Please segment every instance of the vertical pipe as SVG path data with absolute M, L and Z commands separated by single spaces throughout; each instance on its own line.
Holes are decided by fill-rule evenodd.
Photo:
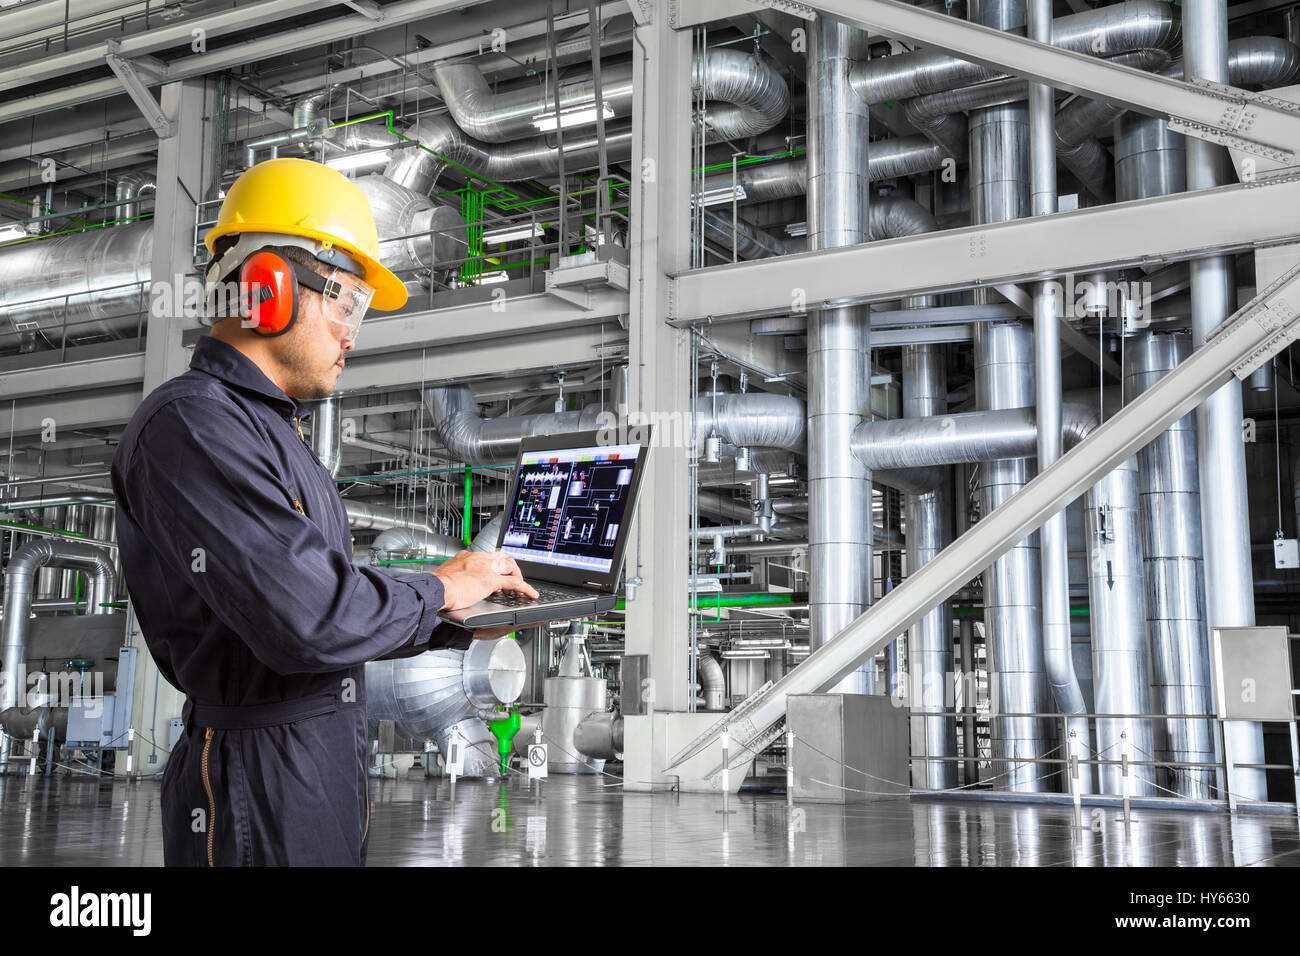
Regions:
M 968 786 L 978 781 L 977 736 L 975 715 L 978 706 L 977 695 L 977 669 L 975 659 L 975 633 L 974 622 L 967 616 L 958 621 L 958 630 L 962 669 L 958 678 L 963 689 L 963 711 L 967 716 L 962 717 L 962 748 L 965 767 L 963 785 Z M 970 476 L 970 466 L 963 464 L 953 468 L 952 494 L 954 523 L 954 534 L 958 537 L 970 528 L 969 498 Z
M 910 704 L 912 715 L 952 713 L 946 699 L 953 669 L 951 604 L 945 602 L 930 611 L 908 634 L 909 656 L 912 662 Z M 902 385 L 904 417 L 928 417 L 947 413 L 947 381 L 943 346 L 930 344 L 902 348 Z M 909 575 L 933 558 L 950 543 L 948 503 L 945 484 L 924 495 L 906 495 L 906 533 Z M 946 717 L 920 717 L 924 722 L 925 755 L 932 758 L 951 758 L 956 756 L 956 722 Z M 956 787 L 957 769 L 955 760 L 927 761 L 920 780 L 914 770 L 914 785 L 938 790 Z
M 1208 626 L 1252 626 L 1255 622 L 1245 463 L 1241 426 L 1243 416 L 1241 384 L 1235 379 L 1206 400 L 1197 412 L 1208 615 Z M 1185 0 L 1183 5 L 1184 79 L 1199 77 L 1221 83 L 1228 83 L 1226 0 Z M 1235 272 L 1230 257 L 1218 256 L 1190 262 L 1193 337 L 1197 346 L 1235 310 Z M 1192 137 L 1186 141 L 1187 189 L 1192 190 L 1215 187 L 1233 181 L 1225 148 Z M 1225 741 L 1234 762 L 1261 764 L 1264 760 L 1262 728 L 1259 724 L 1232 722 L 1225 725 Z M 1241 770 L 1233 775 L 1238 799 L 1266 800 L 1267 792 L 1264 770 Z
M 1045 713 L 1050 703 L 1044 667 L 1041 620 L 1041 572 L 1037 536 L 1029 536 L 984 572 L 985 636 L 995 713 Z M 971 111 L 969 122 L 972 220 L 977 224 L 1001 222 L 1029 215 L 1028 116 L 1025 104 L 1008 104 Z M 990 410 L 1031 406 L 1035 400 L 1032 332 L 1023 323 L 977 323 L 974 332 L 977 407 Z M 1049 729 L 1041 718 L 1002 717 L 991 720 L 995 755 L 1005 762 L 997 765 L 1006 772 L 1007 789 L 1020 792 L 1041 792 L 1050 789 L 1048 772 L 1042 764 L 1014 762 L 1019 759 L 1046 758 Z M 1028 459 L 987 462 L 980 467 L 981 513 L 987 515 L 1018 491 L 1030 479 L 1031 469 Z M 971 20 L 1003 31 L 1026 26 L 1025 0 L 980 0 L 969 5 Z
M 850 451 L 853 428 L 870 413 L 869 313 L 862 307 L 830 307 L 811 312 L 808 323 L 808 423 L 810 603 L 811 645 L 815 649 L 828 641 L 868 607 L 872 599 L 872 498 L 870 474 Z M 827 17 L 819 17 L 810 27 L 808 54 L 808 237 L 811 250 L 863 243 L 869 235 L 869 186 L 867 175 L 868 109 L 847 82 L 853 61 L 866 57 L 866 34 Z M 839 692 L 874 693 L 874 668 L 870 662 L 836 686 Z
M 1155 712 L 1170 714 L 1213 714 L 1209 669 L 1208 634 L 1206 629 L 1200 491 L 1194 414 L 1189 414 L 1139 452 L 1141 507 L 1145 548 L 1145 584 Z M 1191 353 L 1191 335 L 1149 332 L 1129 342 L 1126 351 L 1126 392 L 1131 398 L 1157 383 Z M 1216 760 L 1215 732 L 1210 720 L 1167 719 L 1157 753 L 1162 761 L 1197 763 Z M 1184 796 L 1199 799 L 1212 798 L 1213 772 L 1201 769 L 1171 770 L 1165 786 Z
M 608 155 L 606 145 L 606 132 L 603 108 L 603 89 L 601 71 L 602 22 L 600 0 L 589 0 L 589 28 L 591 35 L 591 58 L 593 91 L 596 107 L 596 125 L 599 178 L 596 193 L 597 218 L 596 223 L 596 252 L 600 255 L 600 244 L 612 241 L 606 234 L 608 224 Z
M 1098 714 L 1150 714 L 1151 703 L 1140 535 L 1140 507 L 1137 459 L 1129 459 L 1094 485 L 1088 492 L 1085 512 L 1090 545 L 1089 594 L 1091 618 L 1095 708 Z M 1097 751 L 1103 760 L 1118 760 L 1126 751 L 1134 761 L 1154 760 L 1155 746 L 1150 719 L 1113 719 L 1097 718 Z M 1119 766 L 1102 766 L 1098 770 L 1101 794 L 1155 795 L 1153 767 L 1130 767 L 1127 788 Z
M 1044 646 L 1044 663 L 1057 709 L 1064 714 L 1085 714 L 1089 711 L 1073 665 L 1069 595 L 1068 547 L 1065 511 L 1060 512 L 1047 520 L 1040 529 L 1040 564 L 1042 580 L 1042 631 Z M 1062 454 L 1061 408 L 1062 399 L 1060 337 L 1058 317 L 1064 313 L 1054 290 L 1059 286 L 1045 282 L 1037 284 L 1033 292 L 1037 436 L 1037 466 L 1040 471 L 1054 463 Z M 1054 93 L 1049 85 L 1030 83 L 1029 98 L 1032 215 L 1039 216 L 1058 212 Z M 1052 42 L 1052 0 L 1029 0 L 1029 37 L 1046 44 Z M 1077 753 L 1088 754 L 1092 747 L 1088 718 L 1077 717 L 1065 723 Z M 1074 786 L 1078 793 L 1092 793 L 1092 767 L 1083 764 Z
M 464 474 L 462 529 L 462 539 L 467 549 L 473 542 L 472 528 L 472 507 L 471 503 L 472 489 L 472 469 L 467 467 Z
M 568 255 L 568 244 L 567 233 L 568 219 L 565 162 L 563 142 L 563 125 L 560 104 L 560 86 L 559 65 L 556 55 L 554 0 L 547 0 L 547 46 L 548 68 L 553 86 L 553 106 L 556 122 L 555 130 L 557 169 L 559 180 L 558 200 L 559 242 L 558 255 L 561 259 Z M 602 111 L 601 105 L 597 103 L 597 115 Z
M 337 395 L 308 403 L 311 413 L 311 448 L 332 477 L 336 477 L 341 465 L 342 424 L 339 399 Z

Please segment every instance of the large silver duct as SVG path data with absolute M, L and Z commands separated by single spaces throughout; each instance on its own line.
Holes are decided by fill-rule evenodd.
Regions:
M 0 286 L 0 349 L 33 348 L 35 331 L 47 329 L 61 338 L 66 324 L 67 339 L 73 343 L 134 336 L 149 308 L 153 223 L 137 222 L 65 236 L 20 243 L 0 249 L 0 272 L 7 278 Z
M 107 614 L 111 610 L 100 605 L 112 599 L 115 580 L 111 555 L 102 549 L 72 541 L 45 539 L 24 544 L 13 553 L 5 570 L 2 664 L 0 668 L 0 711 L 21 705 L 25 691 L 23 680 L 28 627 L 36 573 L 43 567 L 68 568 L 85 572 L 91 581 L 87 602 L 92 614 Z
M 1126 177 L 1125 183 L 1117 183 L 1118 193 L 1136 199 L 1135 186 L 1146 191 L 1145 195 L 1157 195 L 1149 190 L 1160 187 L 1160 180 L 1151 177 L 1156 168 L 1172 174 L 1173 164 L 1157 163 L 1147 170 L 1147 175 L 1139 177 L 1135 171 L 1134 152 L 1144 155 L 1155 149 L 1182 149 L 1182 136 L 1168 132 L 1166 121 L 1130 112 L 1106 101 L 1077 96 L 1062 106 L 1057 115 L 1057 149 L 1062 161 L 1098 197 L 1108 199 L 1106 188 L 1109 163 L 1105 150 L 1095 136 L 1117 118 L 1121 118 L 1121 130 L 1116 134 L 1115 175 Z M 1290 41 L 1272 37 L 1246 37 L 1230 41 L 1228 48 L 1228 80 L 1233 86 L 1271 88 L 1291 83 L 1300 72 L 1300 50 Z M 1182 80 L 1184 67 L 1181 57 L 1159 70 L 1160 74 Z M 1143 129 L 1148 143 L 1134 138 L 1133 129 Z M 1185 186 L 1174 187 L 1170 181 L 1166 192 L 1182 191 Z M 1121 141 L 1125 141 L 1125 152 L 1121 155 Z M 1178 178 L 1182 181 L 1185 172 L 1179 171 Z
M 728 140 L 745 140 L 775 127 L 789 111 L 789 94 L 787 85 L 779 73 L 759 55 L 746 53 L 737 48 L 714 48 L 693 60 L 693 85 L 703 89 L 707 102 L 705 122 L 716 138 Z
M 1137 459 L 1129 459 L 1094 485 L 1087 494 L 1085 508 L 1086 531 L 1089 541 L 1089 596 L 1096 714 L 1151 714 L 1150 672 L 1147 645 L 1138 470 Z M 1101 760 L 1119 761 L 1127 754 L 1129 761 L 1152 761 L 1156 750 L 1151 719 L 1133 717 L 1127 719 L 1097 718 L 1097 752 Z M 1121 765 L 1103 765 L 1097 769 L 1101 793 L 1147 796 L 1156 795 L 1154 767 L 1133 767 L 1126 782 Z
M 923 136 L 911 135 L 872 142 L 866 177 L 871 181 L 889 180 L 938 169 L 945 159 L 944 151 Z M 736 166 L 734 183 L 746 192 L 743 203 L 768 201 L 806 195 L 806 160 L 801 157 Z M 733 183 L 732 171 L 723 170 L 705 179 L 704 191 L 730 188 Z
M 450 164 L 456 163 L 497 182 L 513 182 L 558 174 L 559 152 L 553 135 L 538 135 L 501 144 L 489 144 L 470 137 L 447 115 L 423 116 L 403 134 L 425 148 L 398 150 L 382 174 L 418 194 L 427 195 Z M 566 169 L 575 170 L 595 165 L 598 153 L 598 138 L 595 132 L 583 130 L 565 130 L 564 153 Z M 631 123 L 610 123 L 606 130 L 606 148 L 610 160 L 621 161 L 631 155 Z
M 350 527 L 354 530 L 377 530 L 384 531 L 397 528 L 404 528 L 435 535 L 437 531 L 423 518 L 411 510 L 400 510 L 386 503 L 369 501 L 361 499 L 342 498 Z
M 705 209 L 702 213 L 705 238 L 724 250 L 733 253 L 736 260 L 748 260 L 786 254 L 791 250 L 785 241 L 773 236 L 744 218 L 737 217 L 733 220 L 731 215 Z
M 595 102 L 594 82 L 590 73 L 560 81 L 558 91 L 548 90 L 533 82 L 508 91 L 493 93 L 477 65 L 444 63 L 433 66 L 433 74 L 453 119 L 466 134 L 486 143 L 506 143 L 537 134 L 536 116 L 555 116 L 557 98 L 559 113 L 591 107 Z M 727 139 L 745 138 L 771 129 L 787 114 L 789 106 L 789 90 L 778 72 L 762 58 L 736 49 L 718 47 L 693 60 L 693 80 L 713 103 L 708 107 L 707 122 L 717 137 Z M 630 118 L 633 90 L 633 72 L 631 62 L 601 66 L 601 99 L 614 118 Z
M 1277 37 L 1245 37 L 1231 40 L 1228 45 L 1228 82 L 1239 87 L 1259 86 L 1266 89 L 1289 84 L 1300 74 L 1300 51 L 1293 42 Z M 1058 110 L 1057 123 L 1058 148 L 1065 149 L 1077 145 L 1100 131 L 1118 117 L 1128 112 L 1125 108 L 1105 101 L 1076 96 Z M 1183 76 L 1184 62 L 1180 56 L 1157 71 L 1162 75 L 1180 80 Z
M 1201 514 L 1195 418 L 1189 414 L 1139 452 L 1145 567 L 1146 603 L 1156 712 L 1171 714 L 1214 714 L 1205 609 Z M 1126 344 L 1126 386 L 1134 396 L 1151 387 L 1191 354 L 1191 335 L 1148 332 Z M 1176 719 L 1166 719 L 1158 759 L 1181 763 L 1210 763 L 1216 759 L 1214 725 L 1210 720 Z M 1205 769 L 1172 770 L 1165 785 L 1185 797 L 1211 799 L 1215 773 Z
M 152 177 L 141 173 L 127 173 L 118 178 L 115 189 L 115 200 L 125 205 L 118 206 L 115 213 L 111 218 L 122 220 L 132 220 L 138 217 L 140 213 L 140 205 L 138 201 L 129 202 L 136 199 L 145 191 L 156 191 L 156 185 Z
M 426 388 L 425 400 L 442 443 L 456 459 L 472 465 L 497 463 L 515 459 L 521 439 L 528 437 L 598 429 L 610 426 L 609 414 L 595 403 L 577 411 L 484 419 L 468 386 Z M 734 446 L 802 450 L 804 434 L 804 402 L 792 397 L 756 392 L 717 396 L 717 419 L 713 415 L 713 398 L 702 397 L 695 402 L 695 439 L 697 443 L 712 433 Z
M 465 548 L 461 539 L 448 535 L 406 527 L 394 527 L 380 533 L 369 545 L 370 552 L 395 554 L 417 552 L 424 558 L 450 558 Z
M 700 648 L 697 658 L 697 671 L 701 685 L 701 692 L 697 699 L 697 703 L 704 711 L 719 712 L 725 710 L 725 678 L 721 664 L 715 656 L 706 649 Z
M 383 175 L 376 174 L 356 178 L 355 183 L 367 197 L 377 224 L 380 237 L 395 237 L 380 243 L 380 257 L 388 269 L 398 272 L 430 271 L 442 264 L 459 262 L 466 256 L 467 244 L 463 218 L 456 210 L 446 205 L 433 203 L 420 193 L 411 190 Z
M 414 738 L 433 741 L 445 758 L 450 740 L 458 734 L 465 749 L 464 777 L 500 775 L 500 763 L 495 739 L 477 714 L 493 710 L 498 703 L 512 703 L 520 697 L 526 678 L 526 662 L 522 651 L 512 638 L 496 640 L 475 640 L 466 651 L 441 649 L 406 658 L 370 662 L 366 665 L 367 715 L 371 740 L 378 735 L 378 721 L 393 720 L 400 731 Z
M 1255 624 L 1252 564 L 1244 447 L 1241 438 L 1242 388 L 1236 379 L 1213 394 L 1197 410 L 1197 419 L 1209 626 L 1250 626 Z M 1199 78 L 1227 84 L 1227 17 L 1225 0 L 1187 0 L 1183 3 L 1185 79 Z M 1236 309 L 1236 281 L 1233 260 L 1223 255 L 1190 261 L 1193 341 L 1197 346 Z M 1193 191 L 1234 182 L 1225 148 L 1192 137 L 1186 141 L 1187 188 Z M 1224 724 L 1225 759 L 1238 763 L 1259 764 L 1264 762 L 1262 728 L 1259 724 L 1234 721 Z M 1230 773 L 1226 784 L 1241 800 L 1267 800 L 1265 771 L 1243 769 Z
M 604 713 L 606 709 L 606 680 L 592 676 L 584 658 L 583 649 L 586 638 L 586 624 L 576 621 L 569 624 L 567 644 L 556 676 L 545 679 L 543 691 L 545 706 L 541 719 L 543 739 L 549 746 L 548 765 L 551 772 L 569 774 L 599 774 L 603 769 L 605 760 L 582 752 L 575 741 L 577 728 L 590 718 Z
M 871 417 L 870 390 L 869 309 L 843 306 L 819 309 L 808 316 L 807 353 L 808 400 L 807 421 L 809 510 L 810 642 L 813 650 L 827 642 L 871 604 L 873 596 L 871 473 L 850 453 L 850 439 L 859 421 Z M 869 113 L 866 103 L 855 93 L 848 79 L 853 68 L 867 59 L 866 34 L 823 15 L 808 26 L 808 240 L 811 251 L 866 242 L 869 232 Z M 875 693 L 874 667 L 869 663 L 837 684 L 836 691 L 852 693 Z
M 1145 601 L 1155 713 L 1211 715 L 1214 711 L 1210 678 L 1208 632 L 1206 625 L 1200 490 L 1195 416 L 1189 414 L 1138 452 L 1144 555 Z M 1186 183 L 1184 137 L 1169 131 L 1167 121 L 1127 112 L 1117 122 L 1115 140 L 1117 200 L 1126 201 L 1184 191 Z M 1154 385 L 1192 353 L 1191 335 L 1148 331 L 1125 341 L 1125 393 L 1132 398 Z M 1162 721 L 1157 753 L 1159 760 L 1177 763 L 1212 763 L 1216 758 L 1214 724 L 1208 720 L 1173 718 Z M 1215 774 L 1208 769 L 1168 770 L 1162 786 L 1188 798 L 1211 799 Z
M 1126 2 L 1056 18 L 1052 24 L 1052 45 L 1079 53 L 1105 55 L 1146 49 L 1169 50 L 1177 44 L 1179 24 L 1172 5 L 1154 0 L 1130 0 Z M 863 101 L 871 105 L 904 100 L 1005 77 L 1003 73 L 955 57 L 937 50 L 920 50 L 858 63 L 850 74 L 850 82 Z M 1008 18 L 1012 31 L 1025 26 L 1024 6 L 1017 3 L 1019 15 Z M 977 17 L 978 4 L 972 4 L 972 18 L 985 22 L 989 17 Z
M 74 343 L 135 336 L 152 303 L 149 287 L 153 234 L 152 222 L 134 222 L 65 236 L 21 243 L 0 249 L 0 270 L 7 278 L 0 286 L 0 350 L 35 348 L 38 330 Z M 462 220 L 456 210 L 436 204 L 378 175 L 360 177 L 355 182 L 369 197 L 380 237 L 397 237 L 430 230 L 441 230 L 436 238 L 422 236 L 381 242 L 381 257 L 394 270 L 431 270 L 439 263 L 462 259 L 466 247 Z
M 1046 678 L 1041 625 L 1041 571 L 1037 535 L 1026 538 L 984 572 L 984 625 L 991 684 L 996 688 L 996 713 L 1046 713 L 1051 702 Z M 1021 103 L 974 110 L 970 117 L 970 172 L 972 223 L 996 223 L 1030 215 L 1027 108 Z M 975 324 L 974 331 L 976 397 L 978 408 L 990 410 L 1027 407 L 1035 402 L 1033 334 L 1028 324 L 1017 322 Z M 1021 758 L 1040 759 L 1048 756 L 1050 730 L 1043 719 L 1028 717 L 1002 717 L 990 721 L 996 756 L 1008 762 L 1001 765 L 1010 791 L 1037 792 L 1051 789 L 1050 777 L 1041 764 L 1014 762 Z M 1032 476 L 1031 462 L 1025 459 L 987 461 L 979 470 L 980 513 L 987 515 L 1018 491 Z M 1026 25 L 1024 0 L 996 0 L 970 6 L 971 19 L 998 30 L 1015 30 Z M 1115 7 L 1091 13 L 1116 16 Z M 1057 34 L 1062 41 L 1071 34 L 1064 27 Z M 980 290 L 977 302 L 988 295 Z

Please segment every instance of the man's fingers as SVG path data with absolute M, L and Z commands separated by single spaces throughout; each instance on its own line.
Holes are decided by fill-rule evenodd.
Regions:
M 523 593 L 529 597 L 535 599 L 539 597 L 539 593 L 516 571 L 502 586 L 503 589 Z

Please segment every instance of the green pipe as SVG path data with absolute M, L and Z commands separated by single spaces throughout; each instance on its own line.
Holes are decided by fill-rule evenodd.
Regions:
M 471 509 L 472 469 L 466 467 L 464 475 L 463 511 L 462 538 L 464 544 L 467 548 L 472 544 L 471 521 Z
M 960 618 L 970 618 L 983 619 L 984 607 L 980 605 L 970 605 L 968 606 L 957 606 L 952 609 L 954 616 Z M 1070 617 L 1090 617 L 1089 607 L 1085 605 L 1070 608 Z
M 789 593 L 758 592 L 746 594 L 722 594 L 715 597 L 697 595 L 695 607 L 700 608 L 761 606 L 786 605 L 806 602 L 806 596 L 796 602 L 797 595 Z M 615 610 L 624 610 L 626 604 L 625 600 L 621 599 L 615 605 Z
M 78 532 L 40 526 L 27 525 L 14 522 L 0 521 L 0 527 L 5 527 L 22 530 L 30 530 L 51 532 L 63 535 L 73 536 L 87 538 L 88 534 Z

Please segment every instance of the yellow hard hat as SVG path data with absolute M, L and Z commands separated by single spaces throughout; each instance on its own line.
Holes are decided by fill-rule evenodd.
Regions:
M 379 242 L 374 218 L 366 195 L 337 169 L 306 159 L 278 158 L 260 162 L 242 173 L 226 193 L 215 227 L 206 234 L 204 242 L 210 254 L 221 236 L 246 233 L 268 233 L 309 238 L 353 258 L 364 267 L 364 280 L 376 290 L 370 307 L 383 311 L 399 310 L 409 298 L 404 284 L 379 261 Z

